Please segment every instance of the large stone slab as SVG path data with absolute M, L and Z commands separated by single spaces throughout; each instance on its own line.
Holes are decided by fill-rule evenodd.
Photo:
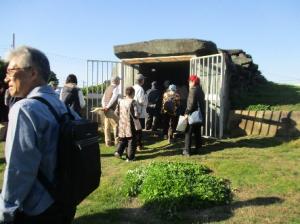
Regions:
M 166 56 L 191 55 L 195 55 L 200 56 L 218 53 L 218 50 L 215 43 L 208 41 L 196 39 L 158 39 L 154 40 L 134 43 L 114 46 L 114 52 L 117 57 L 121 59 L 151 57 Z

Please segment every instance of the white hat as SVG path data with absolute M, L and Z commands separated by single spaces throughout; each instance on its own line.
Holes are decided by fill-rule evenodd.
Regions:
M 172 84 L 167 88 L 170 90 L 175 92 L 176 90 L 176 85 Z

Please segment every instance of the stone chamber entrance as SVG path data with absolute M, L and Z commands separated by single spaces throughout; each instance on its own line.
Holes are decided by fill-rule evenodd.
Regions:
M 167 79 L 170 84 L 175 84 L 182 99 L 186 102 L 188 94 L 188 79 L 191 74 L 195 74 L 200 78 L 202 88 L 205 94 L 206 110 L 206 114 L 205 123 L 202 131 L 204 136 L 216 138 L 221 138 L 223 134 L 224 118 L 224 102 L 227 97 L 224 93 L 225 79 L 225 61 L 222 53 L 220 53 L 213 42 L 193 39 L 178 39 L 172 40 L 159 40 L 114 46 L 114 53 L 121 60 L 118 62 L 110 62 L 93 60 L 87 62 L 87 80 L 92 80 L 87 86 L 95 86 L 113 76 L 118 75 L 122 77 L 121 87 L 123 95 L 126 87 L 134 85 L 135 78 L 138 73 L 142 74 L 146 77 L 144 87 L 145 92 L 151 88 L 151 83 L 156 80 L 161 91 L 165 91 L 164 83 Z M 101 107 L 98 102 L 102 101 L 93 99 L 87 108 Z M 90 109 L 87 109 L 87 116 L 89 119 Z M 102 91 L 96 97 L 103 95 Z M 92 94 L 88 93 L 87 98 Z
M 266 81 L 258 69 L 258 65 L 254 63 L 252 56 L 241 49 L 219 49 L 215 42 L 197 39 L 157 39 L 152 40 L 114 46 L 114 54 L 121 60 L 117 61 L 87 60 L 87 72 L 86 87 L 89 87 L 86 94 L 87 103 L 86 112 L 86 117 L 93 120 L 93 114 L 90 112 L 92 108 L 101 107 L 101 98 L 105 89 L 103 86 L 109 85 L 109 81 L 112 76 L 117 75 L 122 76 L 121 88 L 123 94 L 126 87 L 134 84 L 135 77 L 138 73 L 142 73 L 146 78 L 144 88 L 146 90 L 150 88 L 152 81 L 157 81 L 161 90 L 165 80 L 169 80 L 171 84 L 175 84 L 178 87 L 188 88 L 188 78 L 190 74 L 195 74 L 200 77 L 202 89 L 204 90 L 206 106 L 206 119 L 204 135 L 215 138 L 222 138 L 224 129 L 228 128 L 227 123 L 229 115 L 230 106 L 229 97 L 239 96 L 241 91 L 255 85 Z
M 146 77 L 144 86 L 145 90 L 151 88 L 151 82 L 156 81 L 158 82 L 158 86 L 162 91 L 164 87 L 163 85 L 166 80 L 170 80 L 170 84 L 174 84 L 178 87 L 180 86 L 184 86 L 188 88 L 188 81 L 187 81 L 190 74 L 190 62 L 188 61 L 184 61 L 182 62 L 174 62 L 154 63 L 150 63 L 140 64 L 139 67 L 139 72 L 143 74 Z

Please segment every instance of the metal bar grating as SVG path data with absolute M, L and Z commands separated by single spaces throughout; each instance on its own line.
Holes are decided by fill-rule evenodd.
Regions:
M 224 118 L 224 106 L 223 99 L 224 101 L 225 81 L 225 72 L 226 68 L 223 54 L 216 54 L 200 57 L 195 57 L 191 59 L 190 64 L 190 74 L 196 74 L 200 79 L 200 83 L 205 95 L 205 124 L 202 131 L 203 136 L 216 138 L 220 138 L 223 136 Z

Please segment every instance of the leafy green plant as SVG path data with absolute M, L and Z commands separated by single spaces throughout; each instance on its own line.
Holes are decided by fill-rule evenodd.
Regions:
M 127 174 L 125 178 L 124 188 L 125 188 L 126 195 L 132 197 L 136 196 L 140 193 L 142 185 L 146 175 L 147 169 L 137 168 L 133 170 L 128 170 Z
M 272 110 L 272 107 L 269 105 L 261 104 L 258 104 L 254 105 L 249 105 L 246 109 L 246 110 L 257 111 L 261 111 Z
M 230 203 L 231 199 L 231 192 L 228 181 L 208 174 L 212 171 L 207 167 L 202 165 L 191 163 L 167 162 L 155 162 L 145 167 L 138 168 L 134 170 L 129 170 L 125 178 L 125 191 L 128 196 L 138 196 L 144 202 L 147 207 L 151 207 L 158 211 L 165 213 L 172 216 L 175 214 L 178 209 L 207 207 L 213 205 Z

